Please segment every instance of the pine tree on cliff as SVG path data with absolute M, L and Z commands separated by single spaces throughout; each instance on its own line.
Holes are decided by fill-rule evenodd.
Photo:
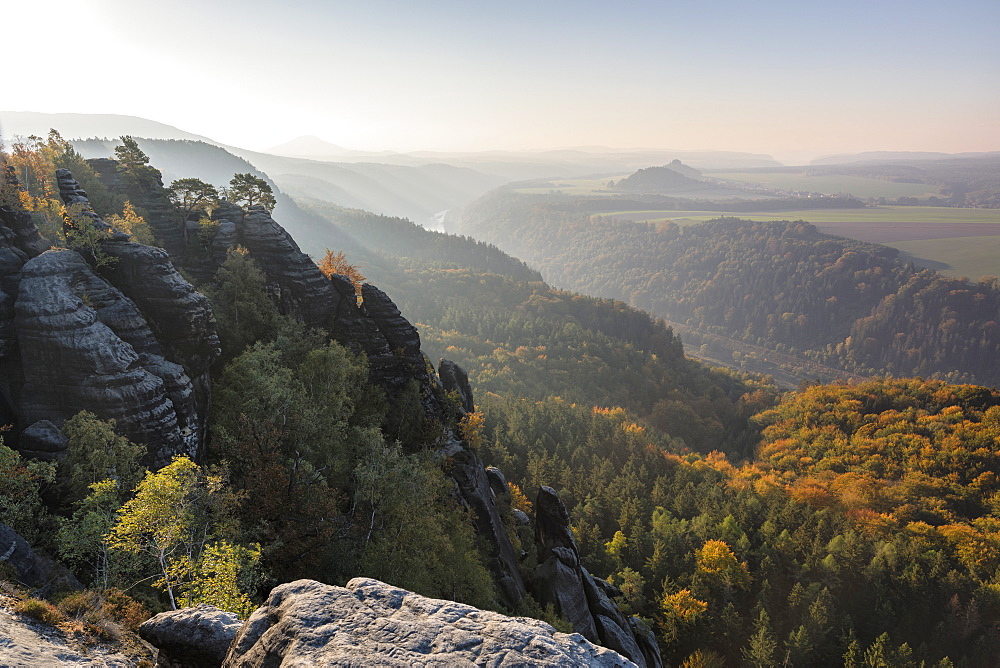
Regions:
M 261 205 L 270 213 L 277 204 L 271 187 L 265 180 L 250 173 L 237 173 L 230 181 L 230 187 L 224 192 L 231 201 L 247 210 L 256 205 Z

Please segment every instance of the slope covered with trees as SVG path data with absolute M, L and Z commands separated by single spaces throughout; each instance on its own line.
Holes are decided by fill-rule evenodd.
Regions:
M 735 338 L 863 374 L 919 375 L 992 384 L 1000 382 L 995 360 L 1000 352 L 1000 290 L 993 277 L 977 282 L 948 278 L 899 260 L 893 249 L 821 234 L 806 222 L 753 222 L 730 218 L 692 226 L 637 223 L 574 213 L 570 207 L 508 192 L 498 192 L 466 213 L 467 230 L 534 264 L 554 283 L 591 294 L 616 297 L 651 312 L 705 332 Z

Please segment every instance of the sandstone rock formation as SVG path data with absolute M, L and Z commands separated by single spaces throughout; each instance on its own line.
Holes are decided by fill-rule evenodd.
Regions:
M 297 665 L 466 666 L 478 665 L 515 666 L 628 666 L 635 665 L 613 651 L 593 645 L 578 634 L 561 634 L 544 622 L 523 618 L 514 618 L 449 601 L 426 598 L 372 579 L 354 578 L 345 589 L 303 579 L 274 588 L 265 604 L 245 622 L 231 645 L 224 666 L 233 667 Z
M 22 271 L 14 318 L 25 381 L 20 391 L 18 411 L 22 424 L 30 425 L 42 419 L 58 423 L 85 409 L 104 419 L 115 418 L 119 431 L 133 441 L 148 445 L 150 463 L 163 465 L 173 454 L 198 454 L 198 421 L 191 382 L 180 365 L 165 360 L 159 345 L 135 304 L 96 274 L 78 253 L 70 250 L 50 250 L 27 262 Z
M 200 604 L 194 607 L 160 613 L 142 623 L 139 628 L 139 636 L 159 650 L 157 666 L 179 665 L 188 668 L 214 668 L 221 665 L 233 640 L 242 623 L 236 615 L 207 604 Z
M 580 562 L 579 551 L 569 527 L 569 515 L 555 491 L 548 487 L 541 487 L 535 503 L 535 536 L 539 563 L 532 578 L 532 587 L 538 602 L 544 605 L 554 604 L 556 610 L 573 625 L 574 629 L 589 639 L 619 652 L 641 666 L 661 666 L 662 662 L 654 636 L 634 618 L 627 619 L 607 595 L 607 584 L 589 574 Z
M 130 189 L 118 169 L 118 161 L 107 158 L 88 159 L 88 164 L 94 169 L 103 184 L 113 193 L 128 197 L 135 206 L 141 207 L 149 224 L 160 244 L 169 252 L 171 257 L 180 260 L 185 258 L 186 248 L 184 231 L 175 208 L 171 204 L 157 173 L 157 180 L 152 187 L 141 192 Z
M 329 281 L 319 270 L 315 263 L 302 251 L 291 237 L 270 215 L 263 207 L 255 206 L 245 213 L 240 208 L 224 202 L 213 213 L 213 218 L 221 224 L 232 223 L 235 234 L 225 240 L 231 246 L 240 245 L 248 249 L 252 257 L 267 277 L 281 313 L 295 316 L 307 325 L 329 330 L 331 326 L 330 317 L 335 311 L 339 299 Z
M 446 359 L 439 359 L 438 375 L 445 391 L 457 393 L 463 409 L 467 414 L 475 411 L 472 391 L 466 372 L 458 365 Z
M 112 233 L 101 250 L 114 262 L 101 277 L 82 254 L 67 249 L 40 252 L 45 243 L 23 213 L 7 209 L 0 213 L 0 346 L 0 418 L 17 426 L 7 443 L 19 446 L 20 432 L 25 431 L 25 454 L 48 459 L 57 458 L 65 447 L 54 431 L 64 420 L 82 409 L 118 421 L 119 432 L 149 448 L 148 465 L 163 465 L 173 454 L 199 455 L 209 402 L 208 366 L 219 353 L 209 302 L 178 274 L 164 251 L 129 242 L 126 234 Z M 85 193 L 67 170 L 58 170 L 57 179 L 63 201 L 85 215 L 98 229 L 110 229 L 91 208 Z

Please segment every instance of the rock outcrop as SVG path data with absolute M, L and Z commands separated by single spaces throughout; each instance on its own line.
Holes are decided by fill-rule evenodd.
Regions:
M 241 625 L 237 615 L 206 604 L 200 604 L 194 607 L 160 613 L 142 623 L 139 628 L 140 637 L 159 649 L 157 666 L 183 666 L 187 668 L 215 668 L 222 665 L 228 650 Z
M 539 563 L 532 577 L 532 589 L 539 603 L 544 605 L 553 604 L 558 612 L 573 625 L 573 629 L 593 641 L 615 650 L 641 666 L 661 666 L 662 662 L 654 636 L 636 618 L 626 618 L 605 592 L 610 588 L 606 583 L 590 575 L 580 562 L 579 551 L 571 532 L 568 512 L 555 491 L 548 487 L 541 487 L 535 503 L 535 537 Z
M 473 395 L 467 374 L 460 366 L 446 359 L 439 359 L 438 375 L 445 391 L 456 393 L 463 409 L 467 414 L 475 411 Z
M 270 215 L 262 206 L 255 206 L 245 213 L 239 208 L 224 202 L 213 213 L 213 219 L 222 224 L 228 222 L 233 224 L 234 235 L 227 234 L 225 240 L 231 247 L 237 245 L 245 247 L 266 276 L 281 313 L 295 316 L 307 325 L 329 330 L 332 324 L 330 318 L 335 312 L 339 298 L 328 280 L 309 257 L 302 251 L 291 237 Z
M 131 188 L 118 170 L 118 161 L 108 158 L 95 158 L 87 161 L 98 176 L 103 184 L 110 192 L 127 197 L 131 200 L 132 204 L 143 209 L 145 217 L 160 244 L 169 252 L 171 257 L 180 260 L 185 258 L 186 251 L 185 234 L 176 210 L 171 203 L 165 191 L 158 171 L 149 187 L 141 189 Z
M 149 463 L 160 466 L 176 454 L 198 455 L 198 422 L 191 383 L 181 366 L 165 359 L 158 343 L 135 304 L 109 283 L 97 276 L 80 254 L 70 250 L 51 250 L 27 262 L 23 268 L 15 310 L 15 323 L 24 377 L 18 410 L 23 425 L 47 419 L 58 424 L 82 410 L 91 411 L 103 419 L 114 418 L 121 433 L 149 448 Z
M 615 652 L 592 644 L 578 634 L 562 634 L 543 622 L 525 618 L 514 618 L 445 600 L 430 599 L 371 579 L 355 578 L 344 589 L 304 579 L 275 587 L 265 604 L 254 613 L 241 628 L 229 650 L 224 667 L 305 665 L 458 666 L 466 665 L 543 666 L 633 666 L 631 662 Z
M 50 559 L 34 551 L 30 544 L 19 534 L 5 524 L 0 524 L 0 562 L 9 564 L 13 569 L 19 582 L 35 589 L 32 595 L 46 597 L 60 591 L 81 589 L 82 585 L 78 581 L 68 570 Z
M 182 415 L 183 429 L 191 429 L 199 445 L 205 441 L 206 418 L 209 412 L 211 391 L 210 365 L 220 355 L 220 344 L 209 301 L 179 274 L 165 250 L 126 241 L 110 241 L 102 244 L 103 251 L 115 261 L 101 273 L 136 304 L 162 349 L 165 358 L 182 366 L 190 381 L 194 401 L 193 410 Z M 175 403 L 175 408 L 184 414 L 188 403 Z

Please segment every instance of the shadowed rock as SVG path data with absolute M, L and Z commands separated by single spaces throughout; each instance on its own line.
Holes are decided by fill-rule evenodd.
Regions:
M 245 622 L 231 646 L 224 667 L 299 665 L 462 666 L 468 665 L 525 666 L 633 666 L 630 661 L 610 650 L 592 644 L 577 634 L 562 634 L 543 622 L 525 618 L 513 618 L 446 600 L 430 599 L 371 579 L 355 578 L 344 589 L 304 579 L 275 587 L 266 603 Z
M 573 625 L 573 629 L 588 638 L 620 653 L 641 666 L 661 666 L 662 662 L 655 639 L 637 620 L 626 618 L 607 594 L 614 589 L 590 575 L 580 562 L 579 551 L 571 532 L 568 512 L 555 491 L 549 487 L 541 487 L 536 500 L 535 537 L 539 563 L 532 577 L 532 586 L 537 599 L 543 605 L 553 604 L 558 612 Z
M 41 420 L 31 425 L 21 433 L 17 450 L 24 456 L 45 461 L 56 461 L 65 456 L 68 448 L 68 440 L 61 432 L 56 425 L 48 420 Z
M 58 423 L 85 409 L 104 419 L 115 418 L 119 431 L 137 443 L 147 444 L 150 464 L 163 464 L 176 454 L 198 454 L 193 392 L 183 368 L 165 359 L 157 341 L 134 304 L 118 290 L 94 274 L 89 265 L 74 250 L 49 251 L 29 261 L 23 268 L 19 294 L 15 307 L 15 322 L 24 377 L 19 409 L 22 425 L 46 419 Z
M 473 395 L 467 374 L 458 364 L 446 359 L 440 359 L 438 373 L 440 380 L 445 391 L 457 393 L 463 409 L 467 414 L 475 411 Z
M 69 571 L 55 562 L 35 552 L 23 537 L 5 524 L 0 524 L 0 562 L 5 562 L 13 567 L 18 581 L 35 589 L 34 596 L 48 597 L 60 591 L 82 589 L 81 585 Z
M 194 607 L 160 613 L 140 624 L 139 635 L 159 650 L 157 666 L 177 665 L 187 668 L 215 668 L 221 666 L 232 641 L 241 625 L 237 615 L 206 604 L 200 604 Z
M 270 215 L 263 207 L 253 206 L 244 216 L 238 207 L 222 205 L 213 214 L 213 218 L 220 221 L 226 220 L 234 224 L 236 233 L 235 238 L 226 240 L 246 247 L 267 278 L 269 285 L 276 294 L 280 313 L 293 315 L 309 326 L 327 329 L 331 327 L 330 317 L 336 311 L 337 297 L 330 283 L 309 256 L 302 252 L 291 237 Z

